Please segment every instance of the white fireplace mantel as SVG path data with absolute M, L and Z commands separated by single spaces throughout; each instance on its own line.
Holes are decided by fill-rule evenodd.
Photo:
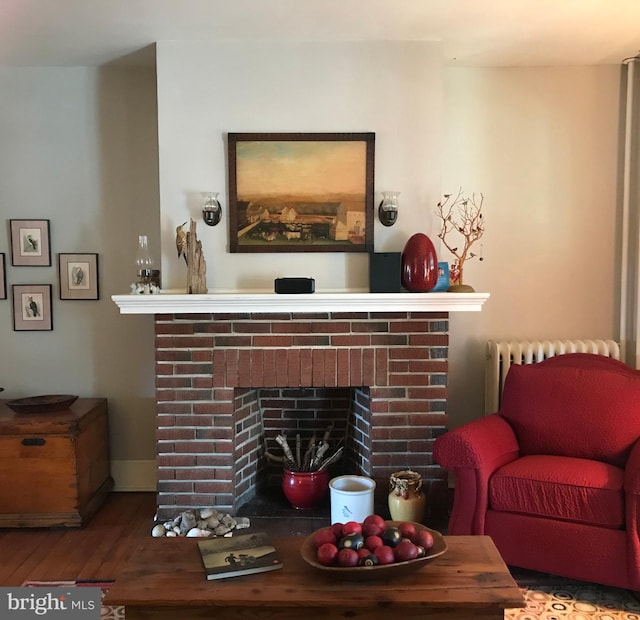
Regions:
M 244 292 L 225 292 L 195 295 L 170 293 L 113 295 L 112 299 L 119 308 L 121 314 L 137 314 L 210 313 L 214 314 L 229 313 L 266 313 L 289 312 L 306 313 L 329 312 L 406 312 L 411 311 L 432 312 L 480 311 L 489 297 L 490 293 L 382 293 L 320 292 L 308 294 L 281 294 L 248 291 Z

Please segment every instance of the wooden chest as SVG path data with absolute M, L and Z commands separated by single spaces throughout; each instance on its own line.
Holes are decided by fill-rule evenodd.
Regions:
M 110 471 L 108 432 L 107 400 L 102 398 L 92 399 L 80 398 L 66 410 L 41 414 L 17 414 L 6 406 L 6 400 L 0 400 L 0 527 L 82 526 L 95 513 L 113 487 Z

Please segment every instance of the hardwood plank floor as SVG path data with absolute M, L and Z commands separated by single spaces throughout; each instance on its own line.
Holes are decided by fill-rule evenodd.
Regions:
M 111 493 L 93 518 L 82 528 L 0 528 L 0 587 L 18 586 L 27 580 L 114 580 L 122 569 L 132 551 L 142 539 L 151 535 L 156 509 L 156 493 L 122 493 Z M 252 530 L 265 530 L 273 536 L 304 536 L 330 523 L 329 498 L 312 511 L 295 511 L 279 492 L 259 495 L 240 509 L 237 515 L 250 517 Z M 380 514 L 386 514 L 387 507 L 375 505 Z M 428 525 L 443 531 L 432 519 Z
M 137 544 L 150 535 L 156 510 L 156 493 L 129 493 L 111 493 L 96 515 L 82 528 L 0 528 L 0 587 L 20 586 L 25 580 L 92 580 L 107 581 L 116 579 Z M 250 516 L 252 529 L 266 530 L 273 536 L 307 535 L 316 529 L 328 524 L 327 506 L 322 506 L 318 511 L 304 514 L 273 502 L 263 502 L 259 499 L 242 511 L 248 517 L 247 508 L 265 516 Z M 558 578 L 540 573 L 515 568 L 514 576 L 524 575 L 525 583 L 556 583 Z M 430 527 L 446 532 L 434 522 L 429 522 Z
M 73 580 L 77 579 L 110 580 L 115 578 L 137 542 L 143 537 L 149 536 L 156 508 L 156 497 L 154 493 L 111 493 L 101 508 L 84 528 L 0 528 L 0 586 L 18 586 L 26 580 Z
M 0 528 L 0 587 L 18 586 L 26 580 L 112 580 L 116 578 L 138 542 L 143 538 L 150 536 L 156 509 L 156 493 L 111 493 L 96 515 L 82 528 Z M 290 507 L 287 516 L 286 512 L 260 517 L 250 517 L 253 529 L 263 529 L 275 536 L 305 535 L 328 523 L 328 516 L 319 514 L 304 516 L 298 513 L 292 519 Z

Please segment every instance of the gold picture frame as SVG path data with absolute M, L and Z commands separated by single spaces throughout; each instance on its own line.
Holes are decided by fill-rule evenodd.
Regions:
M 228 133 L 227 140 L 229 171 L 229 208 L 230 252 L 373 252 L 374 219 L 373 208 L 375 141 L 375 133 L 364 133 Z

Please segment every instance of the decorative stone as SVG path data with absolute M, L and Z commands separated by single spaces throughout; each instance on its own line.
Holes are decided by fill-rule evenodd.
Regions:
M 211 536 L 211 532 L 207 530 L 195 527 L 191 529 L 186 533 L 186 537 L 207 537 Z
M 214 534 L 217 536 L 223 536 L 225 535 L 232 530 L 232 528 L 221 523 L 221 524 L 214 528 Z
M 152 530 L 152 537 L 171 537 L 182 536 L 191 537 L 232 536 L 235 529 L 244 529 L 250 527 L 250 519 L 246 517 L 240 517 L 236 518 L 229 514 L 224 514 L 213 508 L 206 508 L 198 510 L 185 510 L 171 520 L 155 524 Z
M 236 517 L 235 520 L 236 520 L 236 524 L 235 529 L 245 529 L 250 527 L 250 519 L 247 517 Z
M 213 508 L 205 508 L 200 510 L 200 515 L 199 515 L 201 520 L 206 520 L 210 517 L 217 513 Z
M 220 522 L 219 518 L 213 515 L 204 521 L 205 526 L 204 527 L 212 530 L 220 524 Z
M 197 522 L 196 516 L 194 511 L 188 510 L 181 513 L 181 519 L 179 527 L 180 529 L 180 534 L 184 535 L 188 531 L 196 526 Z

